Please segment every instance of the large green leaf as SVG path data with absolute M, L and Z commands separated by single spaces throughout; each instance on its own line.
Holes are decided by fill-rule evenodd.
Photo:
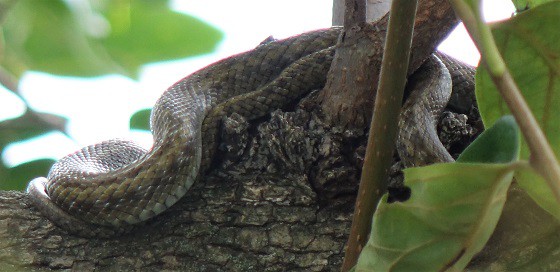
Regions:
M 466 150 L 460 162 L 405 169 L 405 185 L 410 187 L 412 194 L 411 198 L 404 202 L 390 204 L 386 202 L 388 196 L 383 197 L 374 216 L 372 230 L 370 237 L 359 258 L 356 271 L 460 271 L 464 269 L 473 256 L 482 249 L 492 233 L 500 216 L 513 175 L 519 151 L 519 133 L 515 123 L 510 116 L 498 121 L 494 127 L 486 131 Z M 492 165 L 491 157 L 497 163 Z M 498 141 L 502 141 L 500 145 L 494 145 Z
M 536 271 L 540 272 L 551 271 L 558 271 L 560 264 L 560 229 L 558 222 L 552 215 L 541 208 L 529 197 L 527 193 L 513 183 L 509 190 L 506 202 L 499 221 L 493 234 L 481 252 L 477 254 L 470 263 L 467 270 L 472 272 L 485 271 Z
M 5 120 L 0 122 L 0 151 L 3 146 L 15 141 L 20 141 L 32 138 L 54 130 L 63 130 L 66 125 L 67 120 L 59 116 L 46 113 L 42 113 L 27 111 L 24 114 L 16 118 Z
M 514 118 L 510 115 L 503 117 L 497 121 L 495 125 L 488 129 L 483 133 L 470 145 L 462 153 L 456 161 L 465 163 L 469 162 L 474 163 L 509 163 L 519 156 L 519 144 L 520 138 L 518 129 Z
M 514 4 L 517 11 L 524 11 L 528 9 L 533 8 L 537 6 L 548 2 L 555 1 L 557 0 L 512 0 L 513 4 Z
M 29 181 L 36 177 L 42 176 L 46 176 L 54 161 L 50 159 L 42 159 L 40 160 L 30 161 L 12 168 L 8 168 L 3 165 L 0 165 L 0 190 L 25 190 L 26 187 Z
M 17 118 L 0 122 L 0 155 L 6 146 L 11 143 L 28 139 L 35 137 L 54 130 L 55 127 L 61 129 L 65 126 L 66 120 L 54 115 L 27 111 L 25 114 Z M 33 178 L 46 175 L 53 161 L 45 159 L 43 160 L 38 160 L 26 163 L 10 169 L 0 162 L 0 190 L 23 190 L 29 181 Z
M 558 20 L 560 12 L 560 1 L 552 1 L 522 13 L 507 21 L 496 24 L 492 27 L 496 42 L 515 80 L 548 139 L 557 157 L 560 155 L 560 86 L 560 75 L 560 21 Z M 481 114 L 485 124 L 492 123 L 501 116 L 510 113 L 506 105 L 499 94 L 486 70 L 482 67 L 478 69 L 476 80 L 476 92 Z M 523 169 L 516 174 L 519 185 L 523 188 L 534 198 L 536 202 L 560 220 L 560 208 L 544 180 L 529 169 Z M 524 142 L 521 151 L 521 158 L 529 159 L 529 149 Z
M 114 29 L 111 34 L 103 43 L 112 57 L 129 71 L 136 71 L 137 67 L 145 63 L 149 62 L 182 58 L 188 56 L 202 54 L 211 52 L 222 37 L 222 33 L 194 17 L 170 11 L 166 0 L 137 0 L 123 5 L 123 1 L 110 1 L 108 7 L 104 13 Z M 122 10 L 130 10 L 128 14 Z
M 144 63 L 182 58 L 189 56 L 211 52 L 222 37 L 221 32 L 197 19 L 188 15 L 174 12 L 169 9 L 167 0 L 96 1 L 91 0 L 88 4 L 68 6 L 67 1 L 57 0 L 20 0 L 12 7 L 2 27 L 4 38 L 4 50 L 1 65 L 17 76 L 28 70 L 36 70 L 56 74 L 74 76 L 97 76 L 105 74 L 116 73 L 136 78 L 139 67 Z M 91 5 L 94 9 L 78 8 Z

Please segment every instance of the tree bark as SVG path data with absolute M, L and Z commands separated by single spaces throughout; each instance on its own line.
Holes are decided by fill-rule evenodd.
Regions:
M 341 129 L 333 132 L 331 127 L 326 127 L 316 115 L 300 108 L 293 112 L 274 112 L 267 122 L 250 124 L 235 115 L 225 121 L 222 147 L 213 170 L 198 181 L 182 200 L 162 215 L 122 236 L 109 239 L 87 239 L 70 235 L 41 216 L 31 203 L 27 195 L 21 192 L 0 192 L 0 225 L 0 267 L 11 265 L 13 269 L 68 269 L 86 271 L 95 269 L 124 271 L 166 269 L 188 271 L 257 271 L 263 269 L 274 271 L 333 271 L 338 269 L 342 260 L 343 247 L 350 224 L 350 218 L 360 162 L 360 152 L 355 149 L 366 144 L 363 133 Z M 301 107 L 314 103 L 308 100 Z
M 70 235 L 41 216 L 23 192 L 0 192 L 0 222 L 4 227 L 0 235 L 0 262 L 15 269 L 128 270 L 156 270 L 165 269 L 191 271 L 252 271 L 256 270 L 335 271 L 340 268 L 343 257 L 343 249 L 350 228 L 352 212 L 366 141 L 364 124 L 355 128 L 325 123 L 321 113 L 316 112 L 317 99 L 326 95 L 317 92 L 303 101 L 294 112 L 274 112 L 268 121 L 249 124 L 241 118 L 232 115 L 224 124 L 222 150 L 218 155 L 212 171 L 200 178 L 183 199 L 168 211 L 125 235 L 108 239 L 87 239 Z M 368 42 L 347 36 L 345 49 L 351 49 L 348 42 L 356 42 L 356 47 L 371 60 L 369 65 L 380 64 L 385 23 L 362 27 L 368 31 L 365 37 Z M 359 103 L 355 111 L 343 111 L 337 116 L 364 111 L 360 116 L 371 114 L 371 107 L 365 108 Z M 413 62 L 418 66 L 424 57 L 417 57 Z M 418 38 L 419 48 L 428 48 Z M 424 49 L 423 56 L 427 56 L 431 49 Z M 342 73 L 352 79 L 358 76 Z M 345 62 L 348 67 L 353 67 L 352 62 Z M 431 3 L 444 1 L 426 0 Z M 431 12 L 441 17 L 440 12 Z
M 41 216 L 24 192 L 0 192 L 0 269 L 5 270 L 37 270 L 41 269 L 86 271 L 93 270 L 130 271 L 134 270 L 229 271 L 336 271 L 340 269 L 350 224 L 366 142 L 365 127 L 354 127 L 325 121 L 323 114 L 315 106 L 319 100 L 334 105 L 328 112 L 341 111 L 332 119 L 366 120 L 365 114 L 372 114 L 363 104 L 371 103 L 372 95 L 365 95 L 369 103 L 358 103 L 359 108 L 343 109 L 351 103 L 343 101 L 350 95 L 340 95 L 331 88 L 328 96 L 323 93 L 313 93 L 287 112 L 275 111 L 268 120 L 258 120 L 250 123 L 235 115 L 224 121 L 220 150 L 211 171 L 201 177 L 183 198 L 168 211 L 127 234 L 109 239 L 88 239 L 70 235 Z M 433 39 L 442 39 L 444 31 L 434 31 L 434 26 L 417 21 L 419 31 L 432 31 L 438 35 L 424 38 L 417 35 L 412 64 L 417 66 L 430 51 Z M 484 251 L 475 264 L 484 267 L 485 262 L 496 260 L 495 255 Z M 365 46 L 380 45 L 382 35 L 369 33 Z M 448 18 L 438 10 L 431 13 L 425 11 L 416 18 Z M 495 239 L 494 250 L 504 244 L 503 233 Z M 378 48 L 373 48 L 374 55 L 364 54 L 369 60 L 377 61 Z M 558 225 L 546 228 L 552 233 L 558 233 Z M 346 67 L 354 69 L 352 62 L 346 61 Z M 444 5 L 441 1 L 423 1 L 435 4 Z M 349 80 L 358 77 L 344 72 Z M 525 224 L 530 229 L 533 222 L 542 222 L 534 220 Z M 384 33 L 381 28 L 370 30 Z
M 366 22 L 374 22 L 378 20 L 385 15 L 389 11 L 391 4 L 392 0 L 367 0 L 366 9 Z M 333 11 L 332 26 L 342 26 L 344 22 L 345 4 L 345 0 L 333 0 Z
M 88 239 L 70 235 L 47 220 L 37 211 L 25 193 L 12 191 L 0 191 L 0 271 L 57 270 L 90 271 L 153 271 L 168 270 L 191 271 L 339 271 L 349 230 L 366 140 L 363 130 L 327 125 L 319 112 L 314 112 L 317 92 L 304 99 L 292 112 L 275 111 L 268 120 L 249 123 L 235 116 L 229 117 L 224 123 L 222 144 L 213 170 L 196 182 L 187 195 L 168 211 L 127 234 L 109 239 Z M 548 268 L 532 265 L 543 256 L 554 256 L 560 249 L 557 243 L 560 236 L 560 228 L 554 218 L 540 208 L 522 191 L 514 186 L 510 191 L 503 214 L 495 232 L 486 247 L 471 263 L 472 271 L 485 270 L 489 267 L 506 267 L 514 262 L 519 267 L 542 271 L 553 271 L 560 266 L 560 259 L 551 257 Z
M 329 73 L 328 79 L 324 89 L 319 98 L 321 107 L 325 113 L 327 120 L 331 123 L 341 124 L 350 127 L 363 127 L 369 124 L 379 77 L 385 36 L 387 25 L 387 15 L 373 25 L 364 23 L 358 24 L 345 29 L 339 42 L 335 57 Z M 436 48 L 459 22 L 448 2 L 443 0 L 425 0 L 419 2 L 412 48 L 409 69 L 409 74 L 415 71 L 420 65 Z

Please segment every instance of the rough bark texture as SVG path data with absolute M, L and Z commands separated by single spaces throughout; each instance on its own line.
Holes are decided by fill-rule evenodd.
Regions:
M 0 268 L 12 270 L 45 269 L 69 269 L 79 271 L 99 270 L 124 271 L 139 270 L 228 271 L 336 271 L 340 269 L 350 224 L 366 141 L 365 129 L 352 130 L 326 124 L 321 114 L 313 110 L 317 96 L 315 92 L 289 111 L 274 111 L 269 118 L 249 123 L 235 113 L 224 121 L 220 150 L 212 171 L 196 182 L 184 198 L 168 211 L 125 235 L 111 239 L 87 239 L 69 235 L 42 217 L 32 205 L 27 195 L 21 192 L 0 192 Z
M 390 10 L 391 0 L 367 0 L 366 9 L 366 22 L 374 22 L 378 20 L 382 17 Z M 332 24 L 335 26 L 342 26 L 344 22 L 344 12 L 345 0 L 333 0 L 333 13 Z
M 0 200 L 0 222 L 4 231 L 0 233 L 0 261 L 1 265 L 13 264 L 15 268 L 35 268 L 90 270 L 174 269 L 186 271 L 247 271 L 270 270 L 333 271 L 339 268 L 349 225 L 361 154 L 359 147 L 365 145 L 363 132 L 325 127 L 317 116 L 299 108 L 294 112 L 275 112 L 265 123 L 249 125 L 246 121 L 235 115 L 227 119 L 224 125 L 224 143 L 213 171 L 198 181 L 183 199 L 169 211 L 126 235 L 109 240 L 87 239 L 68 235 L 45 219 L 32 207 L 27 196 L 19 192 L 2 192 Z
M 318 100 L 316 92 L 288 112 L 276 111 L 269 117 L 249 123 L 234 114 L 224 121 L 222 143 L 213 170 L 199 179 L 183 199 L 168 211 L 125 235 L 111 239 L 87 239 L 69 235 L 42 217 L 32 205 L 26 194 L 21 192 L 0 192 L 0 270 L 77 270 L 126 271 L 137 270 L 150 271 L 169 270 L 192 271 L 338 271 L 342 261 L 344 245 L 347 239 L 365 145 L 367 127 L 352 129 L 340 124 L 334 126 L 326 123 L 323 115 L 315 106 Z M 525 255 L 495 255 L 496 250 L 503 251 L 516 242 L 503 237 L 522 237 L 518 232 L 529 233 L 536 224 L 553 236 L 558 236 L 558 225 L 541 225 L 548 214 L 531 213 L 524 216 L 531 219 L 517 229 L 507 229 L 494 235 L 488 248 L 472 263 L 477 267 L 487 267 L 488 263 L 502 260 L 530 263 L 532 251 Z M 473 130 L 461 118 L 443 117 L 453 128 L 443 129 L 449 139 L 443 141 L 448 145 L 464 144 L 472 139 L 475 132 L 469 133 L 466 141 L 464 132 Z M 519 223 L 518 219 L 505 216 L 499 226 Z M 558 252 L 557 246 L 549 243 L 538 252 Z M 517 208 L 509 200 L 506 209 L 515 215 Z M 397 161 L 393 170 L 395 183 L 399 181 Z M 541 241 L 529 241 L 526 248 L 530 248 Z M 328 108 L 328 112 L 342 110 L 338 107 Z M 338 100 L 345 100 L 349 96 L 343 95 Z M 519 198 L 517 190 L 512 198 Z M 519 256 L 530 256 L 520 261 Z
M 181 201 L 165 213 L 128 234 L 110 239 L 87 239 L 69 235 L 41 216 L 23 192 L 0 192 L 0 271 L 36 270 L 113 271 L 153 271 L 168 270 L 191 271 L 338 271 L 342 262 L 343 252 L 350 226 L 352 213 L 366 141 L 366 136 L 363 129 L 352 130 L 337 126 L 326 125 L 321 114 L 310 110 L 316 102 L 316 92 L 294 108 L 272 113 L 271 117 L 249 123 L 235 115 L 226 118 L 222 131 L 224 140 L 212 171 L 199 180 Z M 511 191 L 498 227 L 486 248 L 472 263 L 472 272 L 491 267 L 503 268 L 516 267 L 553 271 L 560 265 L 560 260 L 553 257 L 560 251 L 557 243 L 560 229 L 556 221 L 538 207 L 521 191 L 514 187 Z M 448 111 L 443 117 L 440 138 L 448 146 L 465 145 L 476 135 L 476 131 L 465 134 L 465 131 L 480 129 L 475 113 L 466 117 Z M 531 265 L 542 256 L 551 259 L 549 268 Z M 400 166 L 396 160 L 393 170 L 393 183 L 398 183 Z M 544 234 L 535 237 L 535 232 Z

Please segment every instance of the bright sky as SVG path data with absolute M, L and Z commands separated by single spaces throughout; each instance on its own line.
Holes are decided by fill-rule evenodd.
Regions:
M 38 158 L 52 158 L 57 159 L 82 147 L 112 138 L 132 139 L 147 148 L 151 147 L 152 139 L 149 133 L 129 130 L 129 116 L 138 110 L 151 107 L 161 93 L 169 86 L 184 76 L 220 59 L 236 53 L 252 49 L 268 36 L 272 35 L 278 39 L 310 30 L 331 26 L 332 0 L 287 0 L 281 1 L 247 0 L 206 0 L 204 1 L 174 1 L 173 6 L 176 10 L 198 17 L 225 32 L 225 38 L 214 54 L 177 61 L 153 64 L 144 67 L 138 82 L 119 76 L 114 75 L 88 79 L 52 76 L 44 73 L 30 72 L 25 74 L 21 83 L 22 93 L 32 107 L 39 111 L 44 111 L 71 117 L 68 124 L 68 131 L 74 139 L 70 139 L 59 133 L 52 133 L 36 138 L 8 146 L 1 155 L 2 160 L 11 167 Z M 474 66 L 478 61 L 478 54 L 464 28 L 459 27 L 439 49 Z M 0 120 L 14 118 L 24 111 L 23 103 L 7 91 L 0 88 Z M 506 0 L 484 0 L 486 19 L 492 21 L 510 17 L 514 7 Z

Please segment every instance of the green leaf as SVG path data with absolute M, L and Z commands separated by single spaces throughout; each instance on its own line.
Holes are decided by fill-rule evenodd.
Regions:
M 520 142 L 521 138 L 519 134 L 519 130 L 513 116 L 509 115 L 499 118 L 495 125 L 488 129 L 483 133 L 472 143 L 464 150 L 457 160 L 457 162 L 493 163 L 507 163 L 512 161 L 519 156 Z
M 18 77 L 28 69 L 69 76 L 98 76 L 106 74 L 116 73 L 135 78 L 141 65 L 152 62 L 176 59 L 211 52 L 222 37 L 222 33 L 192 16 L 171 11 L 166 0 L 96 1 L 82 6 L 93 6 L 97 10 L 79 8 L 77 4 L 69 6 L 67 1 L 57 0 L 21 0 L 16 3 L 10 11 L 2 27 L 5 50 L 0 64 Z
M 25 163 L 12 168 L 8 168 L 0 164 L 0 190 L 25 190 L 26 187 L 29 181 L 36 177 L 45 176 L 49 171 L 54 161 L 49 159 L 42 159 Z
M 137 0 L 132 2 L 110 1 L 108 7 L 104 13 L 114 29 L 111 34 L 103 43 L 111 56 L 129 72 L 136 72 L 139 66 L 145 63 L 166 60 L 170 60 L 212 52 L 218 41 L 222 40 L 223 34 L 214 28 L 196 18 L 169 10 L 167 0 Z
M 513 175 L 519 147 L 519 135 L 517 127 L 509 116 L 495 123 L 495 127 L 484 132 L 463 155 L 463 160 L 476 162 L 480 161 L 491 162 L 489 158 L 495 158 L 497 163 L 459 163 L 437 164 L 424 167 L 405 169 L 405 185 L 411 188 L 412 196 L 405 202 L 387 204 L 387 195 L 384 196 L 374 216 L 372 230 L 370 237 L 359 258 L 356 271 L 462 271 L 474 255 L 482 249 L 492 233 L 500 216 Z M 500 139 L 505 143 L 491 148 L 487 148 Z M 487 155 L 490 151 L 501 155 Z M 504 137 L 503 133 L 510 136 Z
M 513 3 L 516 9 L 516 11 L 521 12 L 519 11 L 524 11 L 542 4 L 553 1 L 559 1 L 557 0 L 512 0 Z
M 470 263 L 467 271 L 529 271 L 550 272 L 557 271 L 560 266 L 560 260 L 557 256 L 560 251 L 560 226 L 557 221 L 552 215 L 541 208 L 530 198 L 526 192 L 513 183 L 509 190 L 506 202 L 500 219 L 492 236 L 484 248 Z
M 45 113 L 32 112 L 28 110 L 22 115 L 16 118 L 2 121 L 0 123 L 0 153 L 3 147 L 8 144 L 15 141 L 20 141 L 41 135 L 42 134 L 58 129 L 62 132 L 67 120 L 59 116 Z
M 90 69 L 81 73 L 90 73 L 100 68 L 92 63 L 88 65 L 80 64 L 89 61 L 87 57 L 91 50 L 84 36 L 76 24 L 68 7 L 60 0 L 35 1 L 29 0 L 16 2 L 9 12 L 2 26 L 4 41 L 4 51 L 1 65 L 18 77 L 24 72 L 29 69 L 62 74 L 70 73 L 74 69 L 79 70 Z
M 150 130 L 150 123 L 151 109 L 146 109 L 138 111 L 131 116 L 130 121 L 130 128 L 133 129 Z
M 35 137 L 54 130 L 54 127 L 64 128 L 66 120 L 58 116 L 42 113 L 33 113 L 28 111 L 23 115 L 14 119 L 7 120 L 0 122 L 0 155 L 8 144 L 18 141 L 21 141 Z M 0 162 L 0 190 L 22 190 L 32 178 L 39 176 L 43 176 L 47 174 L 53 162 L 52 160 L 39 160 L 20 165 L 14 168 L 7 168 L 4 164 Z M 39 118 L 50 121 L 52 125 L 48 125 L 43 121 L 39 120 Z
M 557 157 L 560 155 L 560 113 L 560 83 L 560 57 L 560 36 L 558 16 L 560 12 L 560 1 L 555 1 L 535 7 L 507 21 L 493 25 L 493 35 L 511 73 L 549 141 Z M 481 67 L 477 70 L 476 83 L 476 93 L 481 115 L 485 124 L 492 123 L 501 116 L 510 113 L 485 68 Z M 522 169 L 515 175 L 520 186 L 526 190 L 539 205 L 560 219 L 560 209 L 544 180 L 529 169 Z M 529 159 L 530 154 L 527 145 L 523 143 L 521 147 L 521 159 Z

